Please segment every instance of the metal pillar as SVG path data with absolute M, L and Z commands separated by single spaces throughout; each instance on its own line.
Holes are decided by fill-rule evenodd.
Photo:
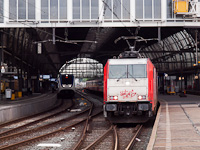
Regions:
M 196 90 L 199 91 L 200 89 L 200 79 L 199 78 L 200 72 L 198 68 L 197 73 L 198 78 L 197 81 L 198 79 L 197 84 Z
M 182 85 L 182 70 L 183 72 L 182 64 L 183 66 L 182 61 L 182 54 L 180 58 L 181 62 L 181 81 L 180 79 L 181 85 L 181 91 L 180 92 L 184 91 L 183 90 Z
M 23 76 L 22 75 L 23 73 L 22 73 L 23 71 L 22 71 L 22 68 L 23 68 L 23 55 L 21 51 L 21 62 L 20 62 L 20 71 L 19 71 L 19 91 L 22 91 L 22 88 L 23 88 L 23 83 L 25 83 L 23 82 Z M 21 50 L 22 51 L 22 50 Z
M 161 27 L 158 27 L 158 41 L 160 44 L 161 40 Z
M 197 38 L 198 30 L 195 30 L 195 40 L 196 52 L 196 65 L 198 65 L 198 51 L 197 42 Z
M 52 39 L 53 37 L 52 41 L 53 39 L 53 43 L 55 46 L 55 39 L 56 41 L 55 36 L 55 28 L 53 28 L 53 35 Z
M 2 65 L 1 61 L 2 63 L 2 59 L 3 45 L 3 32 L 1 32 L 1 44 L 0 55 L 0 66 L 1 68 L 0 69 L 3 67 L 1 65 Z M 1 101 L 1 78 L 2 74 L 0 70 L 0 99 Z

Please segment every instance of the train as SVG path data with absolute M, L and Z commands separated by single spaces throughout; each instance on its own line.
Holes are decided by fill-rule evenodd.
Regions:
M 62 73 L 64 74 L 59 74 L 58 77 L 58 89 L 57 98 L 73 98 L 75 93 L 75 79 L 73 74 L 66 74 Z
M 132 58 L 110 59 L 109 58 L 104 68 L 104 74 L 103 78 L 91 79 L 86 82 L 86 89 L 97 92 L 98 91 L 103 91 L 103 111 L 104 117 L 108 120 L 113 123 L 145 123 L 156 114 L 158 105 L 157 94 L 158 96 L 158 80 L 157 73 L 156 69 L 153 64 L 149 58 L 139 58 L 134 56 L 134 53 Z
M 113 123 L 144 123 L 148 121 L 152 117 L 156 114 L 158 104 L 157 97 L 157 74 L 156 69 L 153 64 L 149 58 L 124 58 L 120 59 L 108 59 L 108 60 L 104 68 L 104 96 L 103 113 L 105 118 Z
M 86 80 L 86 85 L 85 89 L 90 90 L 88 91 L 101 92 L 102 94 L 103 90 L 103 77 L 98 77 L 100 78 L 93 78 L 87 81 Z

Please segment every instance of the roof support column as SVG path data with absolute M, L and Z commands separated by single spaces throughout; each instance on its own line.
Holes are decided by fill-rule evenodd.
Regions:
M 200 82 L 199 75 L 200 77 L 200 73 L 198 69 L 197 73 L 198 77 L 198 83 Z M 197 89 L 199 92 L 200 88 L 200 85 L 198 84 L 197 85 Z
M 196 54 L 196 65 L 198 65 L 198 51 L 197 42 L 198 34 L 198 30 L 195 30 L 195 40 Z
M 52 38 L 54 46 L 55 45 L 55 41 L 56 43 L 55 39 L 56 41 L 55 36 L 55 28 L 52 28 L 53 36 Z
M 24 54 L 23 46 L 21 46 L 21 52 L 20 50 L 21 55 L 20 53 L 21 57 L 20 65 L 19 78 L 19 91 L 23 91 L 22 90 L 24 87 L 24 80 L 23 71 L 24 67 L 23 62 L 24 56 L 23 58 Z
M 27 95 L 30 95 L 31 93 L 31 80 L 30 71 L 30 67 L 31 66 L 27 65 L 27 70 L 26 79 L 27 91 Z
M 1 33 L 0 37 L 1 35 L 1 42 L 0 55 L 0 66 L 2 70 L 1 61 L 2 63 L 2 59 L 3 45 L 3 32 L 0 32 Z M 1 78 L 2 74 L 0 70 L 0 86 L 1 84 Z M 1 99 L 1 85 L 0 87 L 0 101 Z
M 161 41 L 161 27 L 158 27 L 158 38 L 159 42 L 158 40 L 159 44 Z
M 10 72 L 14 72 L 15 56 L 15 54 L 13 50 L 12 52 L 12 56 L 10 58 L 8 67 L 9 65 L 10 69 L 7 70 Z M 15 90 L 14 81 L 13 76 L 8 77 L 10 78 L 10 88 L 13 90 Z
M 22 71 L 23 63 L 22 65 L 22 61 L 21 59 L 20 65 L 18 66 L 20 66 L 17 71 L 18 73 L 19 87 L 19 91 L 22 91 L 23 86 L 23 82 Z
M 27 66 L 23 65 L 23 83 L 24 83 L 22 91 L 24 92 L 24 95 L 27 94 L 27 81 L 26 83 L 27 79 L 27 76 L 26 67 Z

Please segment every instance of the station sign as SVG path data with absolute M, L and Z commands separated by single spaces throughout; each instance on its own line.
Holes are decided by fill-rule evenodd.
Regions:
M 42 43 L 38 43 L 37 48 L 37 52 L 38 54 L 42 54 Z

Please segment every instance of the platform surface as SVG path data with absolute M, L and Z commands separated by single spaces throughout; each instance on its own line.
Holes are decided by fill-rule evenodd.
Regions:
M 20 98 L 16 98 L 15 100 L 7 99 L 0 99 L 0 124 L 3 123 L 20 118 L 43 112 L 44 111 L 48 110 L 60 104 L 61 101 L 57 99 L 56 94 L 57 93 L 52 93 L 48 92 L 50 93 L 38 94 L 34 94 Z
M 48 97 L 48 94 L 33 93 L 32 95 L 26 96 L 19 98 L 15 98 L 14 100 L 8 99 L 6 99 L 4 95 L 4 97 L 1 97 L 0 102 L 0 109 L 1 109 L 14 106 L 15 105 L 27 103 L 29 103 L 42 98 Z
M 197 105 L 200 104 L 200 96 L 191 95 L 187 95 L 187 97 L 180 97 L 177 95 L 159 95 L 159 101 L 161 102 L 161 106 L 158 112 L 151 138 L 147 149 L 160 150 L 200 150 L 200 107 Z

